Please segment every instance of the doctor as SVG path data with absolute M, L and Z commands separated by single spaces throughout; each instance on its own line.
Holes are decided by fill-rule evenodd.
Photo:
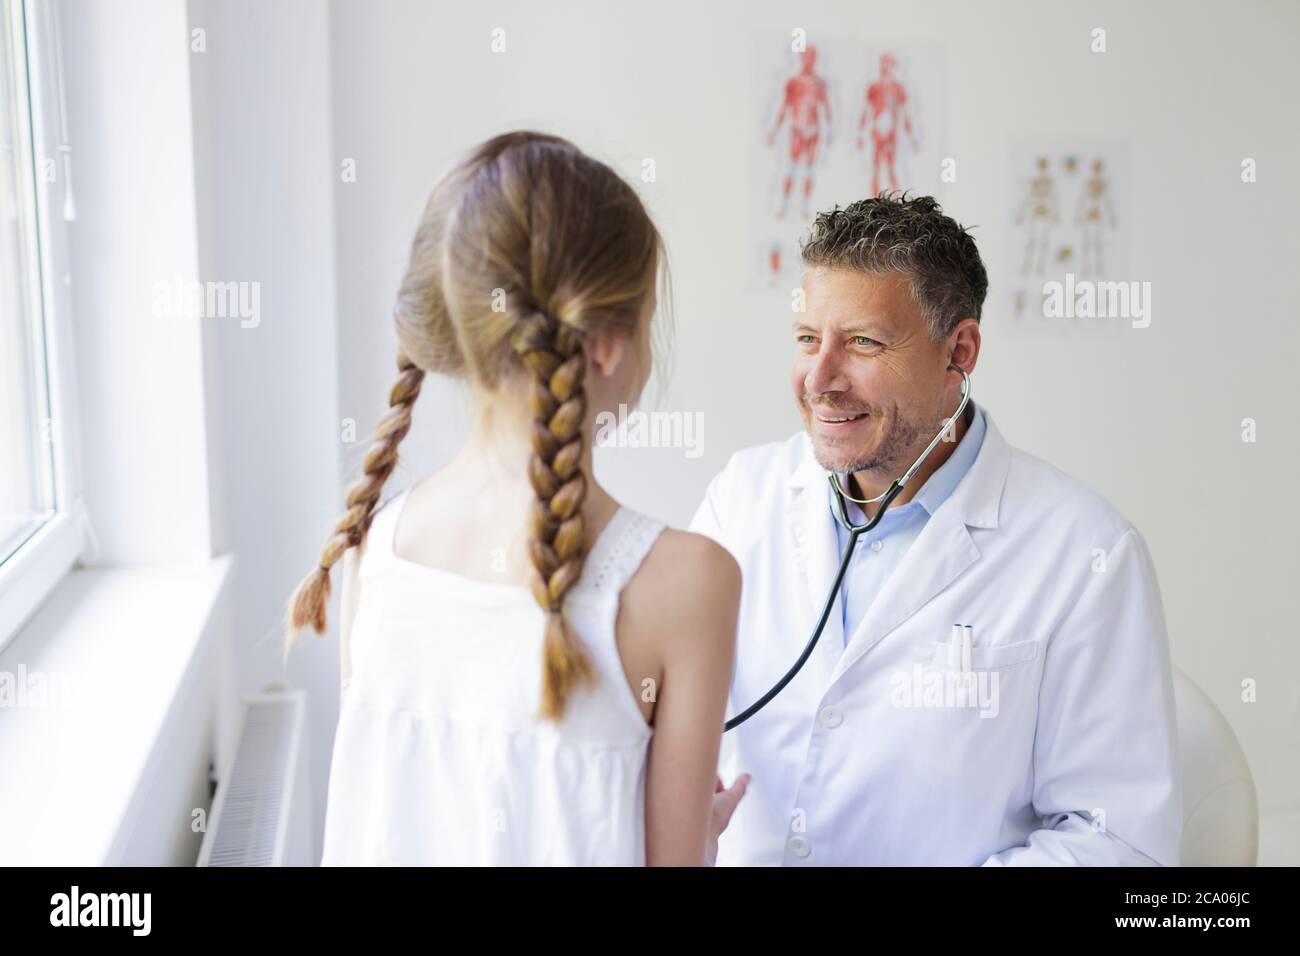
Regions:
M 1171 663 L 1160 595 L 1148 548 L 1136 528 L 1105 500 L 1044 461 L 1008 445 L 987 410 L 972 398 L 963 417 L 897 497 L 878 526 L 861 538 L 822 638 L 800 673 L 769 705 L 724 737 L 721 775 L 739 781 L 715 799 L 719 865 L 1177 865 L 1182 814 Z M 908 468 L 959 405 L 961 369 L 974 373 L 981 345 L 979 319 L 988 281 L 973 239 L 931 199 L 882 196 L 819 215 L 802 250 L 804 310 L 794 312 L 792 385 L 805 428 L 788 440 L 738 451 L 711 483 L 690 527 L 725 545 L 741 565 L 745 581 L 729 716 L 749 706 L 785 673 L 807 642 L 849 537 L 835 516 L 826 472 L 838 472 L 850 497 L 879 496 Z M 875 505 L 849 506 L 855 523 L 875 514 Z

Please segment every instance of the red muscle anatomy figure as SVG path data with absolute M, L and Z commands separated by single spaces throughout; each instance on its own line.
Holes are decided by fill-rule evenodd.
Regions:
M 898 62 L 892 53 L 884 53 L 880 61 L 880 75 L 866 90 L 865 102 L 858 126 L 857 149 L 862 150 L 865 144 L 864 130 L 869 127 L 872 146 L 872 195 L 881 192 L 881 168 L 883 164 L 888 178 L 888 188 L 895 189 L 899 186 L 895 163 L 900 126 L 911 142 L 914 150 L 919 149 L 912 126 L 906 89 L 894 76 Z
M 829 146 L 831 117 L 826 81 L 814 70 L 817 56 L 815 47 L 809 46 L 800 54 L 801 70 L 786 82 L 780 111 L 768 136 L 768 145 L 774 145 L 778 133 L 788 117 L 790 122 L 789 164 L 783 183 L 782 201 L 778 218 L 785 216 L 796 176 L 802 168 L 804 178 L 802 197 L 802 214 L 805 219 L 809 217 L 809 202 L 813 187 L 815 162 L 823 123 L 826 123 L 826 139 Z

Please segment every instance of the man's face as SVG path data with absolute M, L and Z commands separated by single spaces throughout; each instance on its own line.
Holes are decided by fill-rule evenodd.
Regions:
M 932 438 L 950 412 L 945 383 L 949 355 L 942 342 L 931 342 L 919 305 L 911 298 L 908 276 L 897 272 L 874 276 L 854 271 L 816 267 L 804 273 L 805 312 L 795 314 L 793 333 L 795 352 L 791 384 L 819 464 L 825 469 L 845 473 L 879 470 L 892 479 L 903 472 Z

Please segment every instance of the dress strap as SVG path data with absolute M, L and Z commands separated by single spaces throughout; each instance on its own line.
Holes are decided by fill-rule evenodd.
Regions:
M 630 580 L 665 527 L 664 523 L 626 507 L 620 507 L 600 534 L 584 564 L 582 584 L 603 592 L 620 593 Z
M 365 558 L 362 563 L 363 572 L 368 568 L 375 568 L 390 561 L 395 553 L 395 540 L 398 523 L 410 490 L 409 487 L 377 504 L 367 536 Z

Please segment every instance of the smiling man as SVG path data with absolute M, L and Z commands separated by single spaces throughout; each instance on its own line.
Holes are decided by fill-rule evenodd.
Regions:
M 1147 546 L 1135 527 L 1105 500 L 1052 466 L 1007 444 L 987 410 L 972 399 L 872 530 L 861 536 L 821 639 L 799 673 L 768 705 L 723 738 L 722 777 L 753 776 L 718 794 L 719 864 L 832 865 L 1177 865 L 1182 815 L 1171 663 L 1158 584 Z M 874 518 L 877 498 L 918 459 L 960 405 L 962 370 L 973 376 L 981 348 L 980 317 L 988 280 L 973 239 L 931 199 L 884 195 L 819 215 L 802 249 L 804 309 L 793 317 L 791 386 L 805 429 L 788 440 L 738 451 L 711 484 L 691 526 L 729 548 L 745 574 L 730 714 L 739 713 L 767 692 L 797 660 L 816 624 L 851 536 L 838 518 L 828 473 L 839 475 L 850 521 Z

